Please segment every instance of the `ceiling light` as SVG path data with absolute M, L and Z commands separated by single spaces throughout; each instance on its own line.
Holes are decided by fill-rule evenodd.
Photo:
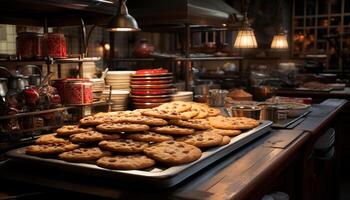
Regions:
M 131 16 L 128 12 L 128 10 L 126 6 L 126 0 L 120 0 L 119 8 L 117 14 L 112 18 L 107 27 L 107 31 L 115 32 L 118 31 L 140 31 L 140 29 L 138 26 L 137 22 L 134 17 Z

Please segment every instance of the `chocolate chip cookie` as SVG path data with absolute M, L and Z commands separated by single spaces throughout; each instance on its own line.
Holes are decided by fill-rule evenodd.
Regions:
M 82 128 L 77 125 L 66 125 L 56 130 L 58 136 L 67 136 L 78 133 L 86 132 L 92 130 L 91 128 Z
M 105 123 L 97 126 L 96 129 L 99 131 L 110 133 L 117 132 L 138 132 L 150 130 L 148 125 L 140 124 L 121 123 Z
M 28 146 L 26 149 L 26 154 L 37 156 L 46 156 L 59 154 L 64 152 L 73 150 L 79 148 L 79 145 L 70 143 L 57 143 L 53 144 L 49 144 L 35 145 Z
M 152 127 L 151 130 L 157 133 L 173 135 L 187 135 L 192 134 L 196 131 L 194 129 L 188 128 L 181 128 L 177 126 L 173 125 L 167 125 L 169 126 Z
M 103 141 L 99 143 L 99 147 L 106 150 L 114 152 L 127 153 L 139 153 L 143 151 L 144 149 L 148 147 L 148 143 L 144 142 L 136 141 L 129 139 L 119 139 L 117 140 Z
M 241 130 L 250 129 L 255 127 L 259 125 L 259 123 L 257 120 L 249 118 L 243 117 L 229 117 L 218 116 L 214 117 L 210 117 L 209 119 L 209 122 L 212 127 L 222 129 L 237 130 Z
M 56 133 L 52 133 L 52 134 L 41 135 L 37 140 L 36 138 L 35 144 L 46 144 L 63 143 L 69 143 L 69 141 L 65 139 L 57 137 L 57 134 Z
M 221 145 L 223 138 L 224 137 L 218 134 L 207 132 L 203 132 L 199 131 L 192 135 L 188 135 L 177 139 L 177 141 L 185 142 L 185 143 L 193 145 L 200 148 L 205 148 L 217 146 Z
M 136 170 L 141 169 L 148 168 L 154 165 L 155 163 L 156 162 L 152 159 L 144 155 L 136 154 L 134 155 L 129 155 L 123 156 L 119 155 L 115 156 L 111 156 L 103 157 L 98 160 L 97 161 L 97 165 L 101 167 L 109 169 L 122 170 Z
M 100 158 L 102 157 L 111 155 L 111 153 L 107 151 L 103 151 L 99 148 L 97 147 L 92 147 L 90 148 L 80 148 L 65 152 L 58 155 L 59 158 L 66 161 L 71 162 L 88 162 L 95 161 Z
M 173 141 L 166 141 L 164 142 L 158 143 L 145 149 L 144 152 L 147 156 L 159 162 L 170 166 L 179 165 L 192 162 L 200 158 L 202 154 L 201 150 L 198 148 L 192 145 L 186 144 L 188 143 Z
M 169 135 L 164 135 L 152 132 L 143 132 L 145 133 L 140 133 L 128 134 L 127 137 L 128 139 L 132 139 L 136 141 L 149 142 L 161 142 L 166 141 L 173 140 L 173 137 Z
M 84 143 L 99 142 L 103 140 L 119 139 L 120 137 L 120 135 L 116 134 L 109 135 L 107 134 L 103 134 L 96 131 L 89 131 L 87 132 L 70 135 L 70 141 L 74 143 Z
M 204 119 L 191 119 L 187 120 L 171 120 L 170 119 L 169 124 L 176 125 L 180 127 L 190 128 L 203 130 L 210 129 L 211 127 L 208 121 Z

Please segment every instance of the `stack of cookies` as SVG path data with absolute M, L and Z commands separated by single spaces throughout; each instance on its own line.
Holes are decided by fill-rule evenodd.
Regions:
M 163 103 L 171 101 L 171 94 L 177 91 L 175 87 L 174 89 L 172 78 L 172 73 L 170 73 L 164 69 L 152 69 L 150 70 L 140 70 L 136 71 L 136 73 L 132 75 L 131 80 L 131 98 L 133 107 L 138 109 L 151 108 L 157 107 Z
M 142 109 L 131 111 L 124 111 L 105 113 L 101 113 L 81 119 L 79 125 L 68 126 L 64 126 L 58 129 L 56 133 L 42 136 L 36 140 L 36 144 L 28 147 L 25 153 L 36 156 L 46 156 L 53 157 L 70 162 L 82 162 L 95 164 L 103 168 L 122 170 L 137 170 L 150 168 L 155 165 L 171 166 L 180 165 L 196 161 L 201 157 L 202 152 L 210 148 L 230 144 L 231 138 L 241 133 L 241 131 L 253 128 L 259 125 L 259 122 L 253 119 L 241 117 L 225 117 L 220 115 L 220 110 L 199 103 L 175 101 L 175 102 L 166 103 L 152 109 Z

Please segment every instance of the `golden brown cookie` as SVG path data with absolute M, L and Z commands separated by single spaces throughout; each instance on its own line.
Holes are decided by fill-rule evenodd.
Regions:
M 192 145 L 187 144 L 183 142 L 171 141 L 166 141 L 164 142 L 158 143 L 145 149 L 144 152 L 147 156 L 157 161 L 166 165 L 172 166 L 175 165 L 179 165 L 192 162 L 200 158 L 202 154 L 201 150 L 198 148 Z
M 181 128 L 177 126 L 171 125 L 167 125 L 169 126 L 153 127 L 152 126 L 151 131 L 153 131 L 157 133 L 173 135 L 187 135 L 192 134 L 196 131 L 194 129 L 188 128 Z
M 194 117 L 192 118 L 197 119 L 203 119 L 207 117 L 208 115 L 208 106 L 197 103 L 193 103 L 192 105 L 192 109 L 198 111 L 198 115 L 197 115 Z
M 211 127 L 208 121 L 204 119 L 190 119 L 186 120 L 171 120 L 170 119 L 169 124 L 175 125 L 181 127 L 197 129 L 203 130 L 210 129 Z
M 70 135 L 70 141 L 74 143 L 84 143 L 99 142 L 103 140 L 119 139 L 120 137 L 120 135 L 116 134 L 109 135 L 107 134 L 103 134 L 96 131 L 89 131 L 87 132 Z
M 205 148 L 217 146 L 221 145 L 223 138 L 223 136 L 213 133 L 199 131 L 192 135 L 188 135 L 177 139 L 176 141 L 178 141 L 185 142 L 185 143 L 193 145 L 200 148 Z
M 99 143 L 99 147 L 106 150 L 114 152 L 127 153 L 139 153 L 143 151 L 143 149 L 147 148 L 148 147 L 148 143 L 144 142 L 136 141 L 129 139 L 119 139 L 117 140 L 103 141 Z
M 94 126 L 104 123 L 111 122 L 114 120 L 109 116 L 89 116 L 82 118 L 79 122 L 80 125 L 87 126 Z
M 214 108 L 209 107 L 208 110 L 208 117 L 212 117 L 217 116 L 221 113 L 220 109 Z
M 97 147 L 93 147 L 89 148 L 80 148 L 69 151 L 59 154 L 59 156 L 58 157 L 63 160 L 70 162 L 88 162 L 95 161 L 100 158 L 102 157 L 111 155 L 111 153 L 107 151 L 103 151 L 99 148 Z
M 173 140 L 173 137 L 168 135 L 164 135 L 152 132 L 144 132 L 142 133 L 138 133 L 128 134 L 127 137 L 128 139 L 132 139 L 136 141 L 149 142 L 161 142 L 166 141 Z
M 37 140 L 36 138 L 35 144 L 45 144 L 62 143 L 69 143 L 69 141 L 65 139 L 57 137 L 57 134 L 56 133 L 52 133 L 52 134 L 41 135 Z
M 232 130 L 218 129 L 214 128 L 214 129 L 207 130 L 207 131 L 218 134 L 225 136 L 233 137 L 238 135 L 242 133 L 241 132 L 240 130 Z
M 188 115 L 181 115 L 181 113 L 171 110 L 163 110 L 155 108 L 153 109 L 147 110 L 142 112 L 143 115 L 147 116 L 156 117 L 154 118 L 169 119 L 190 119 Z
M 148 125 L 140 124 L 121 123 L 105 123 L 97 126 L 96 129 L 99 131 L 110 133 L 119 132 L 138 132 L 150 130 Z
M 67 136 L 78 133 L 86 132 L 92 130 L 91 128 L 82 128 L 77 125 L 66 125 L 64 126 L 63 126 L 56 131 L 58 136 Z
M 223 139 L 221 144 L 219 145 L 221 146 L 229 144 L 231 142 L 231 138 L 228 136 L 223 136 Z
M 165 103 L 157 107 L 157 109 L 161 110 L 172 111 L 180 112 L 184 112 L 191 109 L 191 103 L 187 102 L 177 101 L 172 101 L 174 102 Z
M 101 167 L 109 169 L 122 170 L 137 170 L 152 167 L 155 163 L 156 162 L 152 159 L 144 155 L 136 154 L 134 155 L 129 155 L 123 156 L 119 155 L 115 156 L 109 156 L 100 158 L 97 162 L 97 165 Z
M 135 117 L 121 117 L 120 119 L 122 122 L 136 124 L 142 124 L 155 126 L 159 126 L 166 125 L 168 124 L 166 120 L 159 118 L 152 117 L 146 116 L 139 116 Z
M 58 143 L 54 144 L 50 144 L 34 145 L 28 146 L 26 149 L 26 154 L 37 156 L 46 156 L 59 154 L 64 152 L 73 150 L 79 148 L 79 145 L 70 143 Z
M 249 118 L 243 117 L 229 117 L 218 116 L 214 117 L 210 117 L 209 120 L 211 126 L 215 128 L 222 129 L 237 130 L 241 130 L 250 129 L 255 127 L 259 125 L 259 123 L 257 120 Z

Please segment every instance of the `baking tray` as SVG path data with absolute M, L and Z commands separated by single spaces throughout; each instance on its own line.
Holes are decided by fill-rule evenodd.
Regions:
M 310 110 L 308 111 L 307 111 L 299 116 L 294 118 L 286 118 L 288 119 L 277 121 L 279 122 L 274 122 L 272 125 L 273 128 L 286 128 L 290 125 L 300 120 L 300 124 L 302 121 L 301 119 L 305 117 L 305 116 L 311 112 L 311 110 Z
M 66 162 L 61 160 L 50 158 L 43 158 L 27 155 L 25 153 L 26 146 L 24 147 L 7 152 L 7 156 L 9 156 L 12 161 L 16 161 L 25 164 L 31 164 L 39 168 L 41 167 L 52 168 L 53 172 L 61 171 L 89 176 L 93 176 L 96 178 L 100 178 L 112 180 L 127 182 L 134 184 L 139 184 L 143 185 L 146 184 L 149 186 L 169 188 L 177 184 L 204 168 L 221 158 L 265 134 L 271 130 L 272 121 L 261 121 L 260 125 L 235 137 L 231 138 L 231 142 L 227 145 L 219 147 L 210 148 L 203 152 L 202 157 L 196 161 L 188 164 L 172 167 L 158 166 L 143 170 L 112 170 L 101 168 L 92 164 Z
M 333 88 L 320 89 L 316 89 L 310 88 L 298 87 L 300 88 L 295 88 L 295 90 L 304 91 L 320 92 L 329 92 L 333 90 Z

